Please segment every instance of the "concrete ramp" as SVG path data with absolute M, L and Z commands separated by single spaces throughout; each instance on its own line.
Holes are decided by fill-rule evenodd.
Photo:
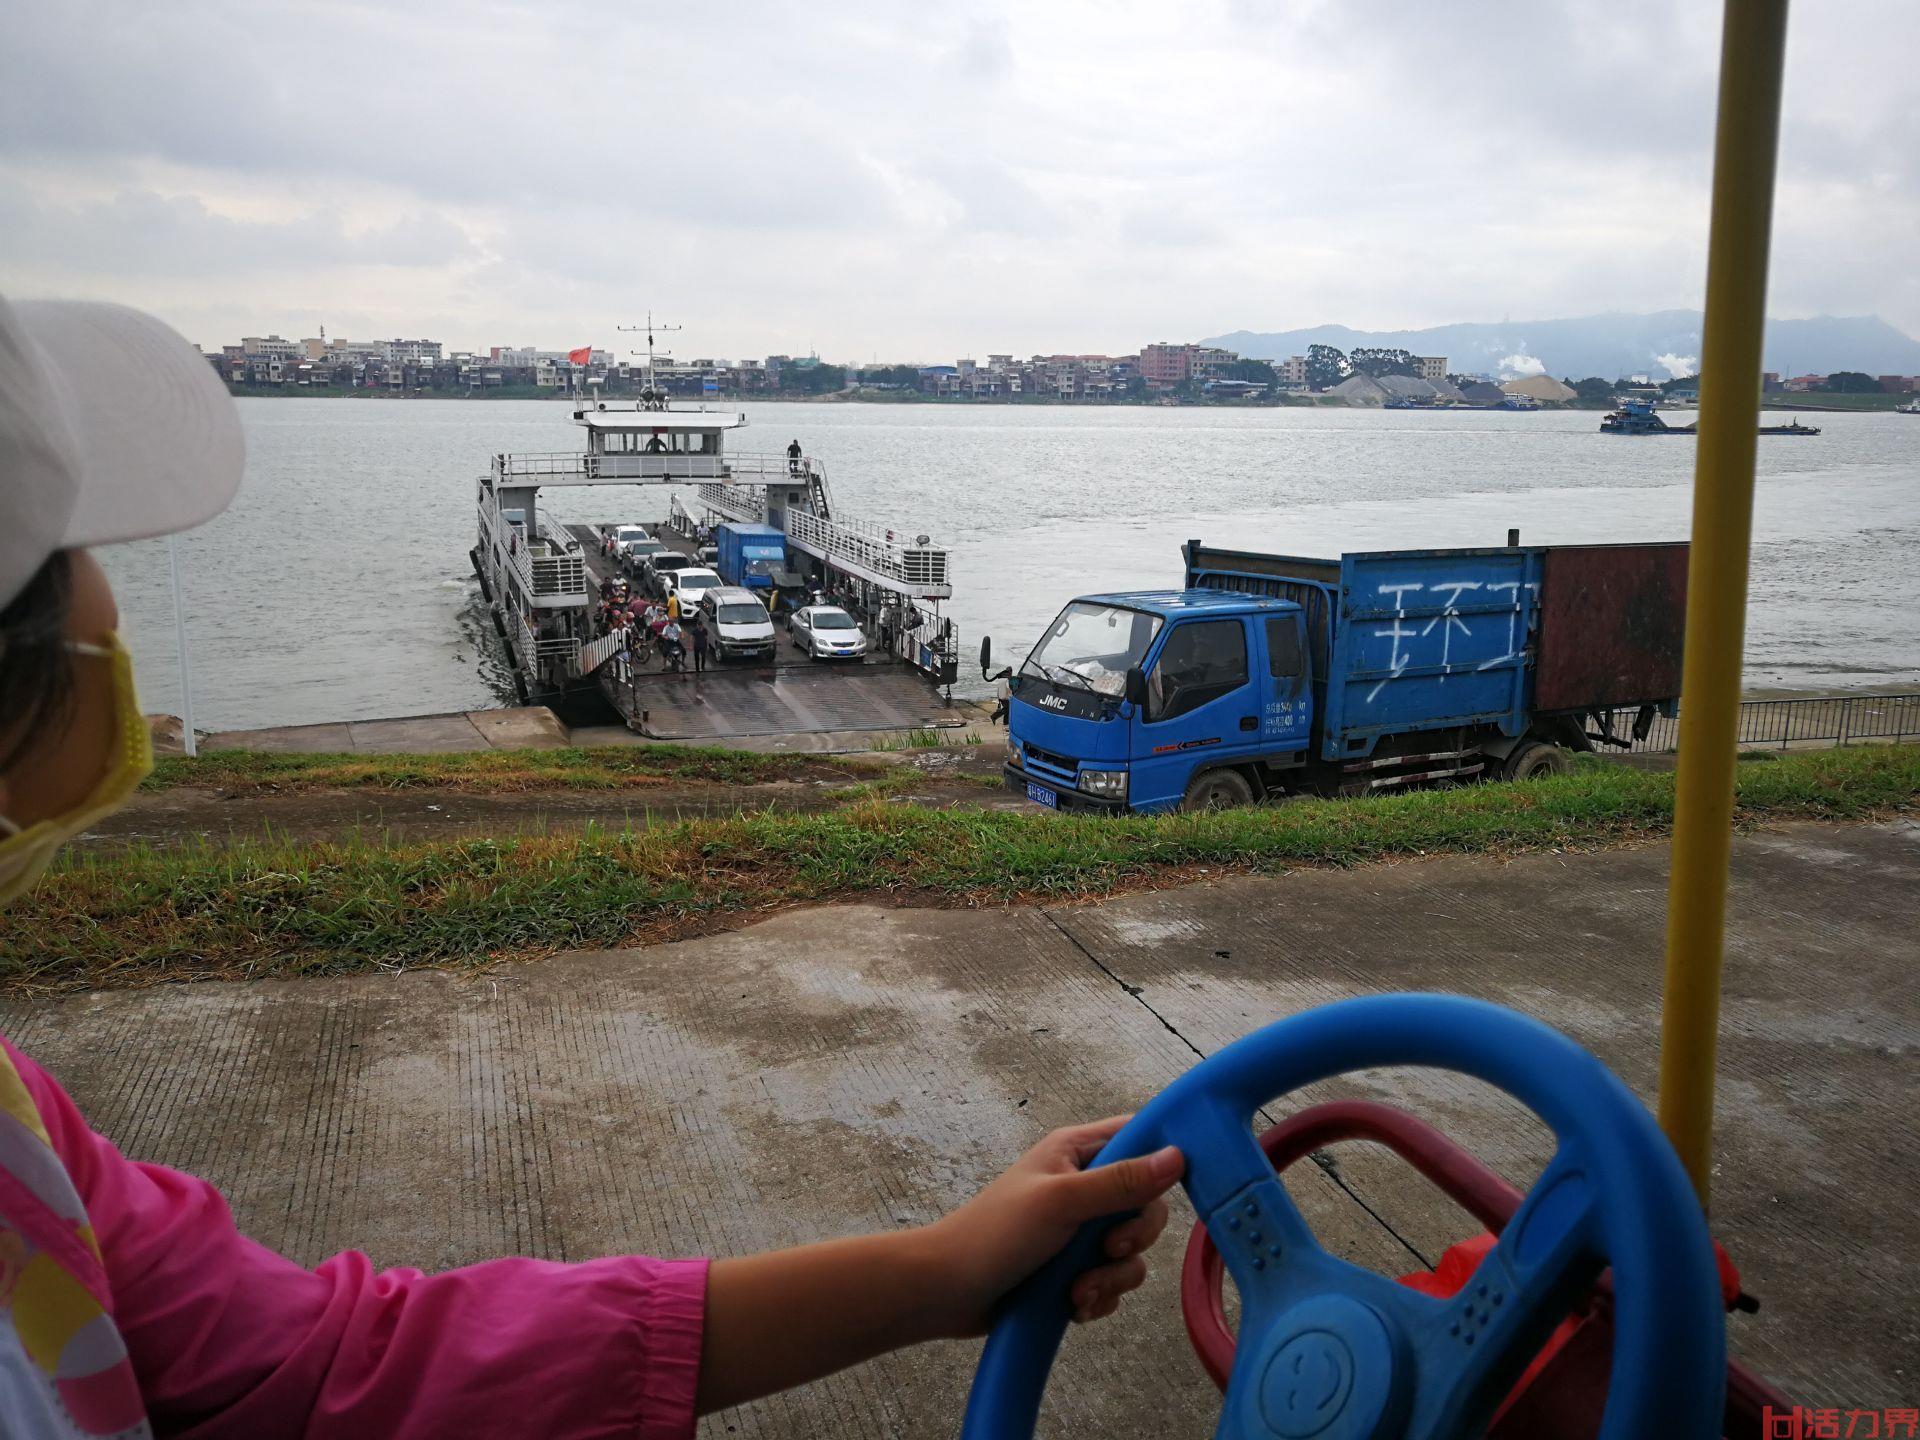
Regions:
M 925 679 L 903 665 L 826 666 L 812 665 L 737 671 L 711 669 L 703 674 L 644 676 L 633 686 L 631 702 L 621 697 L 648 736 L 665 739 L 694 740 L 795 733 L 896 730 L 946 723 L 963 724 L 966 716 L 944 704 Z

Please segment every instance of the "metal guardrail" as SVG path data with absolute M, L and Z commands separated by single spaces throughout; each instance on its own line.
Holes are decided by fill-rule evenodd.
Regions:
M 502 556 L 528 597 L 563 604 L 584 604 L 588 593 L 588 575 L 584 558 L 575 542 L 554 540 L 545 536 L 527 542 L 516 525 L 503 524 L 497 506 L 483 500 L 480 513 L 482 517 L 481 544 Z
M 625 648 L 630 632 L 629 627 L 620 627 L 580 648 L 576 673 L 582 676 L 591 674 L 603 664 Z
M 892 530 L 871 523 L 831 520 L 791 509 L 784 512 L 786 533 L 796 545 L 862 577 L 914 596 L 939 599 L 951 594 L 948 552 L 942 547 L 903 543 Z
M 953 685 L 958 678 L 959 664 L 959 644 L 957 628 L 951 618 L 934 614 L 926 617 L 918 626 L 893 632 L 891 639 L 894 653 L 925 674 L 937 685 Z
M 713 511 L 744 523 L 759 523 L 765 515 L 762 495 L 758 492 L 744 492 L 724 484 L 708 483 L 699 486 L 696 493 L 701 502 Z
M 702 481 L 751 481 L 765 483 L 804 478 L 804 471 L 795 473 L 785 455 L 722 454 L 696 454 L 669 451 L 598 454 L 570 451 L 498 454 L 494 458 L 494 471 L 504 480 L 586 481 L 659 480 Z
M 1841 746 L 1856 742 L 1897 742 L 1910 738 L 1920 740 L 1920 692 L 1742 701 L 1736 741 L 1741 749 L 1826 745 Z M 1677 749 L 1679 729 L 1678 717 L 1656 716 L 1646 738 L 1633 741 L 1628 753 L 1663 753 Z M 1634 711 L 1622 710 L 1613 715 L 1614 732 L 1623 737 L 1631 737 Z
M 519 547 L 515 555 L 516 566 L 534 598 L 563 599 L 569 603 L 582 603 L 587 595 L 587 573 L 584 558 L 578 551 L 541 555 L 536 546 Z

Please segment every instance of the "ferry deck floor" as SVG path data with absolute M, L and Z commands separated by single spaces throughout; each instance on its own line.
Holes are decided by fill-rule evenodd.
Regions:
M 668 673 L 659 658 L 610 698 L 650 738 L 701 741 L 763 736 L 958 727 L 968 718 L 964 709 L 946 703 L 926 678 L 899 659 L 873 655 L 860 662 L 814 662 L 790 646 L 784 626 L 776 622 L 776 643 L 772 660 L 755 662 L 711 660 L 704 674 Z M 593 526 L 573 525 L 567 529 L 582 545 L 594 586 L 618 571 L 602 556 Z M 663 541 L 686 553 L 691 548 L 662 528 Z
M 384 1264 L 443 1268 L 516 1252 L 570 1261 L 617 1252 L 728 1254 L 934 1218 L 972 1192 L 1049 1127 L 1133 1108 L 1205 1054 L 1265 1021 L 1344 996 L 1417 988 L 1473 993 L 1532 1012 L 1595 1050 L 1644 1098 L 1654 1087 L 1667 850 L 1654 846 L 1598 853 L 1434 860 L 1257 878 L 1198 875 L 1186 887 L 1089 903 L 944 911 L 857 904 L 789 912 L 736 932 L 650 948 L 569 955 L 467 975 L 427 972 L 0 1000 L 0 1030 L 62 1078 L 94 1124 L 134 1156 L 203 1173 L 224 1188 L 244 1229 L 309 1265 L 350 1246 Z M 1736 1352 L 1803 1403 L 1867 1409 L 1914 1405 L 1920 1392 L 1920 1153 L 1913 1143 L 1914 1052 L 1920 1037 L 1920 824 L 1782 827 L 1736 840 L 1722 1045 L 1714 1224 L 1764 1308 L 1728 1321 Z M 1217 1407 L 1181 1332 L 1173 1282 L 1190 1211 L 1181 1199 L 1150 1284 L 1113 1320 L 1068 1337 L 1040 1429 L 1045 1436 L 1205 1437 Z M 944 1437 L 954 1434 L 978 1344 L 952 1342 L 903 1353 L 703 1422 L 706 1437 Z M 1346 1144 L 1288 1182 L 1324 1245 L 1391 1274 L 1415 1269 L 1473 1226 L 1386 1156 Z M 1407 1103 L 1522 1185 L 1549 1151 L 1543 1127 L 1495 1091 L 1438 1071 L 1384 1071 L 1314 1090 Z

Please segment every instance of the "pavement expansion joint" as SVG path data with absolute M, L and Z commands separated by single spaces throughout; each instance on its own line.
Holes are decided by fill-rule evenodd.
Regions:
M 1208 1054 L 1184 1034 L 1146 998 L 1143 987 L 1127 982 L 1067 928 L 1046 907 L 1036 907 L 1038 914 L 1097 969 L 1150 1014 L 1165 1030 L 1189 1049 L 1198 1059 L 1205 1060 Z M 1432 1269 L 1435 1263 L 1362 1197 L 1325 1152 L 1316 1152 L 1309 1157 L 1334 1184 L 1371 1217 L 1373 1221 L 1424 1268 Z M 1267 1125 L 1277 1124 L 1277 1117 L 1262 1105 L 1256 1112 Z

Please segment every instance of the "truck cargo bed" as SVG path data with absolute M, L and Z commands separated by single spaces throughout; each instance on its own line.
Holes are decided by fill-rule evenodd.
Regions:
M 1334 760 L 1370 754 L 1383 736 L 1447 729 L 1492 727 L 1509 736 L 1524 735 L 1539 716 L 1672 701 L 1678 696 L 1681 639 L 1684 635 L 1686 544 L 1410 550 L 1350 553 L 1334 561 L 1216 549 L 1191 540 L 1186 547 L 1188 587 L 1278 596 L 1299 602 L 1307 612 L 1321 759 Z

